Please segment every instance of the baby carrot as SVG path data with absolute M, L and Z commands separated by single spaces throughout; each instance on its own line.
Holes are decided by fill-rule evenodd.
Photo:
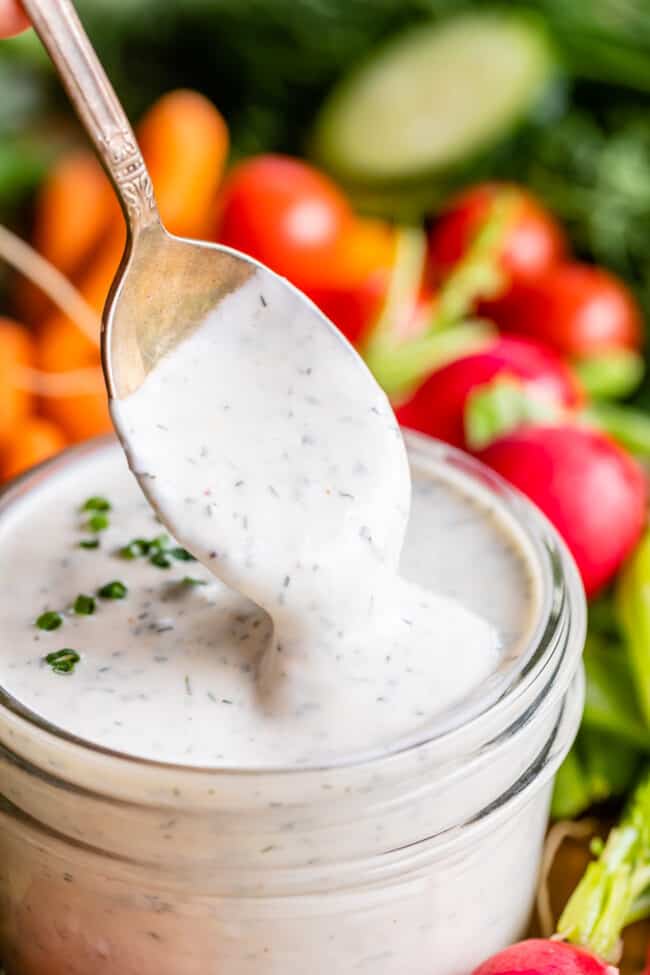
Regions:
M 65 436 L 57 425 L 42 417 L 30 416 L 22 421 L 5 442 L 0 453 L 0 476 L 4 481 L 14 477 L 31 467 L 54 455 L 64 448 L 66 444 Z
M 33 367 L 35 359 L 35 343 L 29 332 L 22 326 L 13 320 L 0 317 L 0 444 L 10 434 L 33 409 L 34 397 L 28 390 L 22 388 L 16 384 L 16 377 L 19 367 Z

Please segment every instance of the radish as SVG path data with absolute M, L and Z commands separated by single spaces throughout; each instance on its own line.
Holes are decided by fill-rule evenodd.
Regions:
M 581 948 L 565 942 L 540 939 L 530 939 L 509 947 L 491 958 L 474 971 L 473 975 L 617 975 L 618 970 Z
M 576 560 L 587 593 L 590 597 L 611 580 L 640 537 L 646 521 L 647 488 L 644 473 L 638 464 L 612 441 L 600 432 L 577 426 L 526 426 L 500 437 L 478 453 L 478 457 L 527 495 L 546 515 L 560 533 Z
M 621 930 L 628 924 L 647 916 L 650 910 L 647 894 L 650 878 L 650 778 L 647 773 L 634 792 L 619 825 L 612 829 L 606 842 L 594 840 L 591 848 L 599 857 L 590 863 L 559 919 L 555 936 L 551 940 L 529 939 L 506 948 L 478 966 L 471 975 L 618 975 L 618 970 L 611 960 L 619 951 Z
M 460 447 L 467 446 L 465 431 L 465 408 L 469 397 L 476 389 L 501 377 L 513 378 L 521 383 L 527 394 L 543 402 L 571 409 L 581 405 L 583 397 L 578 382 L 569 369 L 553 351 L 534 341 L 513 337 L 500 337 L 491 341 L 486 347 L 457 359 L 431 374 L 410 399 L 396 410 L 400 424 Z

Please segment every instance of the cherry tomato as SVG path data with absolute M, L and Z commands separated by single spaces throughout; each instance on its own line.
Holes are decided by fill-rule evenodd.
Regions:
M 486 347 L 457 359 L 432 373 L 417 390 L 410 399 L 395 411 L 401 424 L 460 447 L 466 447 L 464 423 L 466 404 L 471 392 L 501 376 L 516 377 L 532 395 L 568 408 L 579 406 L 583 398 L 578 382 L 569 369 L 553 351 L 538 343 L 513 337 L 500 337 L 491 341 Z
M 510 293 L 491 303 L 489 312 L 494 321 L 502 328 L 547 342 L 566 356 L 585 357 L 613 349 L 638 349 L 642 342 L 642 325 L 640 311 L 632 294 L 622 281 L 612 274 L 600 268 L 576 262 L 557 264 L 535 280 L 518 284 Z
M 300 287 L 317 286 L 337 281 L 338 258 L 345 236 L 355 226 L 355 218 L 346 197 L 328 177 L 302 161 L 278 155 L 261 155 L 242 162 L 234 168 L 224 189 L 218 233 L 220 241 L 259 260 Z
M 559 224 L 531 194 L 518 187 L 506 184 L 486 183 L 472 187 L 453 200 L 433 226 L 429 240 L 430 267 L 435 281 L 444 278 L 464 255 L 489 214 L 497 193 L 506 192 L 514 194 L 517 202 L 510 224 L 505 234 L 500 257 L 502 266 L 510 283 L 535 277 L 562 258 L 566 251 L 565 236 Z

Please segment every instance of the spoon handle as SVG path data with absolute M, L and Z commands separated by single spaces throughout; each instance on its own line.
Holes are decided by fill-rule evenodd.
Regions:
M 160 222 L 151 180 L 128 119 L 110 83 L 70 0 L 22 0 L 25 9 L 57 69 L 70 98 L 116 190 L 131 233 L 134 238 L 145 226 Z

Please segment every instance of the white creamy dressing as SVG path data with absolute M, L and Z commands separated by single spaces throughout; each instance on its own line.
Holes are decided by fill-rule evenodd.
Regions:
M 162 531 L 114 447 L 17 503 L 0 525 L 0 545 L 11 571 L 0 598 L 5 642 L 0 675 L 5 690 L 48 721 L 84 739 L 136 755 L 196 765 L 271 767 L 325 763 L 390 746 L 418 734 L 470 695 L 518 651 L 532 622 L 534 585 L 528 561 L 488 496 L 440 473 L 414 472 L 412 516 L 400 576 L 398 567 L 408 520 L 411 488 L 404 444 L 387 400 L 334 329 L 307 327 L 279 282 L 254 274 L 238 292 L 228 297 L 203 325 L 157 365 L 137 392 L 114 406 L 114 419 L 142 487 L 172 534 L 200 560 L 159 569 L 143 557 L 125 563 L 115 551 L 135 537 L 150 537 Z M 125 600 L 99 600 L 92 616 L 65 615 L 63 626 L 52 633 L 35 629 L 32 621 L 46 609 L 61 610 L 115 578 L 129 587 Z M 79 550 L 81 502 L 92 493 L 107 496 L 114 507 L 99 550 Z M 56 675 L 42 657 L 60 647 L 74 648 L 82 657 L 72 674 Z

